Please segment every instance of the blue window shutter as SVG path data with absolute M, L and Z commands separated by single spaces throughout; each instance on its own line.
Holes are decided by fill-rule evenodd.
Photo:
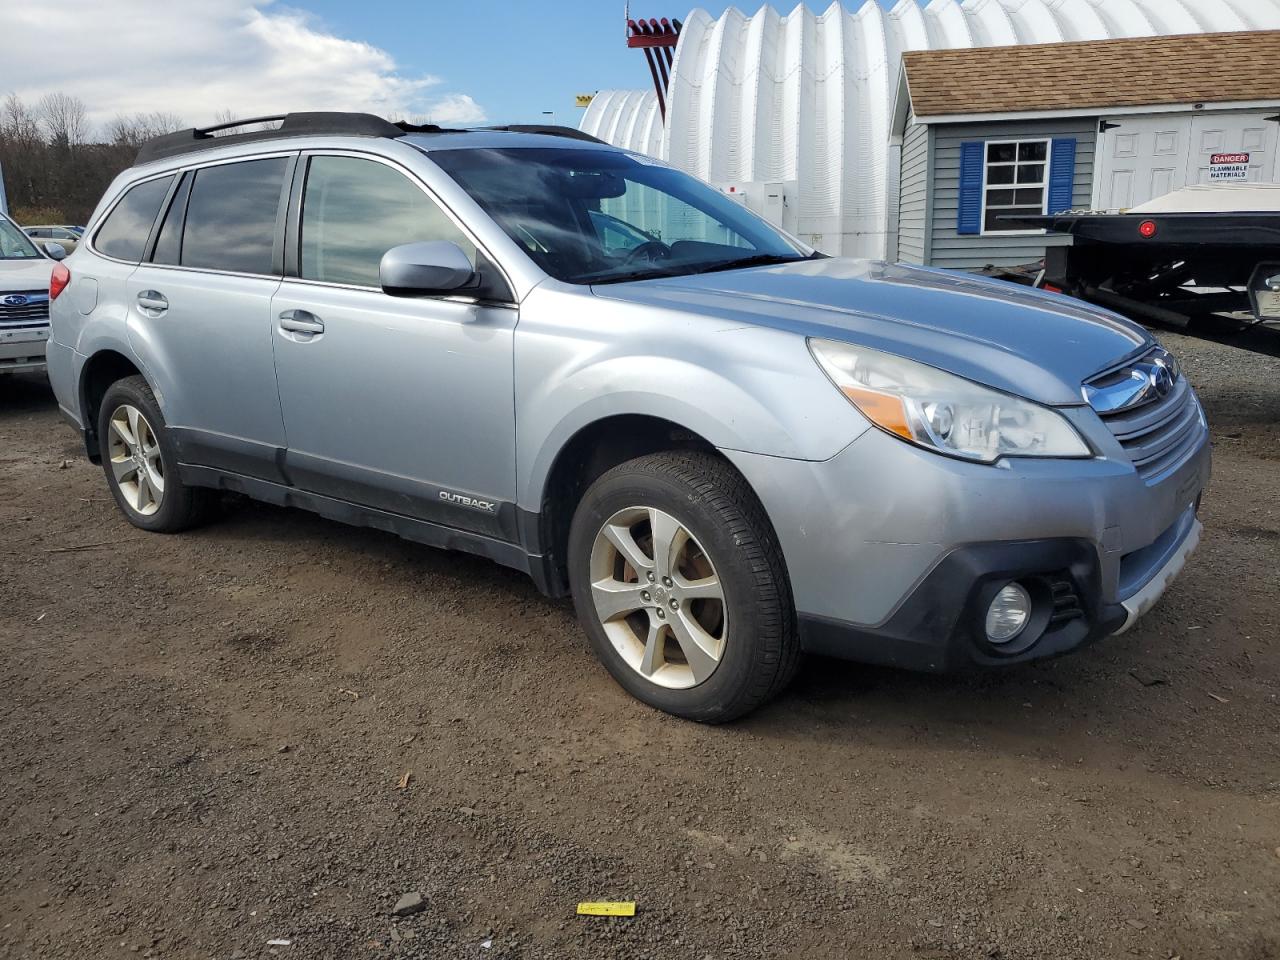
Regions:
M 959 194 L 956 232 L 961 235 L 976 235 L 981 233 L 983 173 L 985 146 L 984 141 L 967 141 L 960 144 L 960 167 Z
M 1052 214 L 1072 209 L 1076 144 L 1076 138 L 1060 138 L 1052 140 L 1049 173 L 1047 213 Z

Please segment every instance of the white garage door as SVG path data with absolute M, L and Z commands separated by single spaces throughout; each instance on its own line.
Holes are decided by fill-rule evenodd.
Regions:
M 1222 180 L 1238 180 L 1274 182 L 1278 180 L 1277 134 L 1280 124 L 1268 118 L 1278 115 L 1275 109 L 1261 112 L 1205 113 L 1178 113 L 1119 117 L 1104 119 L 1099 137 L 1093 206 L 1097 209 L 1125 209 L 1190 184 Z

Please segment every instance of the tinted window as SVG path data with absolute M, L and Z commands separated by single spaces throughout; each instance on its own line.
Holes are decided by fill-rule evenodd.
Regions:
M 152 262 L 162 264 L 176 264 L 180 263 L 182 226 L 192 179 L 192 174 L 186 174 L 175 192 L 169 208 L 162 222 L 155 249 L 152 258 Z
M 113 258 L 130 261 L 139 261 L 159 210 L 174 178 L 169 176 L 139 184 L 128 190 L 96 233 L 95 246 L 102 253 Z
M 320 156 L 311 159 L 303 199 L 300 272 L 303 278 L 338 283 L 377 286 L 379 261 L 390 248 L 410 242 L 444 240 L 459 245 L 475 265 L 475 248 L 441 209 L 416 185 L 395 170 L 383 164 L 357 158 Z
M 287 163 L 286 158 L 270 158 L 215 166 L 196 171 L 188 203 L 180 263 L 185 266 L 255 274 L 271 274 L 278 205 Z

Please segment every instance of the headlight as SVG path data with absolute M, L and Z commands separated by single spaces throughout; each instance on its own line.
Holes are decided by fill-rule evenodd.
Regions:
M 876 426 L 907 441 L 949 455 L 990 463 L 1004 457 L 1091 457 L 1089 447 L 1065 418 L 1046 407 L 1000 392 L 918 362 L 858 346 L 825 340 L 809 339 L 809 346 L 816 360 L 837 387 Z

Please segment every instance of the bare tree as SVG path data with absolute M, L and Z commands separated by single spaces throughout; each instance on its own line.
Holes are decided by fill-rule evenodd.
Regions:
M 0 107 L 0 137 L 12 145 L 28 148 L 42 142 L 39 118 L 15 93 L 9 93 Z
M 119 114 L 108 123 L 105 130 L 106 140 L 115 145 L 135 150 L 148 140 L 161 135 L 181 129 L 185 126 L 184 120 L 176 114 L 158 111 L 147 113 Z
M 154 134 L 168 131 L 182 122 L 178 118 L 162 114 L 146 114 L 117 118 L 106 132 L 111 142 L 94 142 L 85 107 L 79 99 L 57 92 L 42 99 L 34 109 L 13 93 L 0 100 L 0 164 L 11 213 L 19 223 L 84 223 L 112 178 L 134 161 L 139 143 Z
M 50 142 L 56 144 L 64 144 L 69 147 L 78 146 L 88 140 L 89 130 L 86 107 L 79 98 L 60 92 L 47 94 L 40 99 L 39 112 Z

